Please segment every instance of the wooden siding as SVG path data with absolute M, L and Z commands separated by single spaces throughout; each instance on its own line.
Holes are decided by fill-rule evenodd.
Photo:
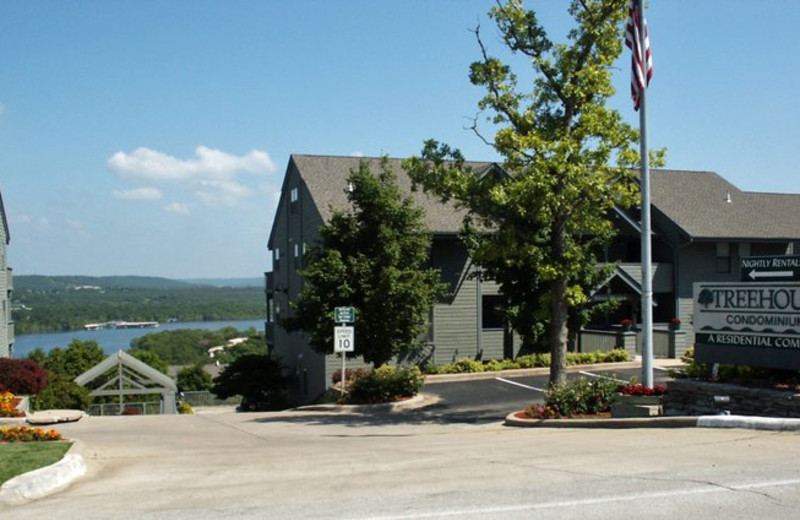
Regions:
M 607 352 L 617 347 L 618 341 L 618 333 L 615 331 L 591 330 L 584 330 L 580 332 L 579 348 L 580 352 L 585 352 L 585 353 L 598 351 L 603 352 Z
M 669 263 L 652 263 L 652 288 L 655 293 L 671 293 L 673 290 L 673 265 Z M 621 263 L 618 267 L 641 285 L 642 281 L 642 273 L 641 264 L 637 263 Z
M 431 264 L 440 270 L 443 281 L 447 284 L 449 293 L 433 310 L 432 329 L 433 363 L 438 364 L 450 363 L 463 358 L 474 358 L 478 357 L 478 280 L 472 276 L 473 268 L 465 249 L 456 238 L 439 238 L 434 240 L 431 253 Z M 484 329 L 481 332 L 482 359 L 502 359 L 504 355 L 504 345 L 506 333 L 503 329 Z M 480 296 L 490 296 L 499 294 L 499 287 L 495 282 L 488 280 L 480 281 Z
M 302 288 L 302 280 L 297 270 L 301 265 L 294 255 L 294 247 L 296 243 L 302 256 L 304 242 L 309 245 L 317 240 L 320 226 L 322 222 L 315 204 L 304 187 L 296 168 L 292 165 L 288 170 L 281 195 L 280 209 L 275 218 L 272 240 L 273 254 L 276 247 L 280 252 L 280 259 L 273 267 L 271 278 L 276 322 L 289 313 L 289 303 L 298 297 Z M 289 390 L 292 398 L 298 403 L 305 403 L 314 399 L 326 389 L 330 380 L 326 372 L 326 358 L 310 349 L 305 333 L 288 333 L 276 323 L 274 330 L 274 353 L 280 357 L 285 367 L 285 373 L 290 379 Z M 291 191 L 297 188 L 298 198 L 295 202 L 291 202 Z

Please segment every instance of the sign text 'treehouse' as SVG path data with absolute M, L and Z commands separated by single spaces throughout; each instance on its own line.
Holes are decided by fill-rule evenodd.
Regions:
M 694 283 L 694 323 L 696 359 L 703 362 L 736 364 L 784 369 L 800 369 L 800 283 L 769 282 L 765 283 L 702 283 Z

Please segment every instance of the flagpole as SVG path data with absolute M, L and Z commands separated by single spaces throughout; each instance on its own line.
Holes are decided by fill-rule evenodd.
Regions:
M 638 19 L 641 56 L 642 61 L 641 66 L 644 79 L 644 84 L 640 91 L 640 144 L 641 166 L 641 250 L 642 284 L 641 311 L 643 328 L 642 333 L 642 384 L 648 388 L 653 388 L 653 327 L 652 306 L 653 294 L 652 287 L 651 244 L 650 177 L 647 140 L 647 112 L 646 107 L 648 66 L 647 61 L 647 34 L 644 1 L 639 0 Z

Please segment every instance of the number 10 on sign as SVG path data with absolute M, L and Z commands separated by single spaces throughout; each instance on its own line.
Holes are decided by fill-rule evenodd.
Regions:
M 336 326 L 334 329 L 334 352 L 342 353 L 342 367 L 341 390 L 342 397 L 344 397 L 346 390 L 346 353 L 354 351 L 354 326 Z
M 354 326 L 336 326 L 334 329 L 334 352 L 354 352 Z

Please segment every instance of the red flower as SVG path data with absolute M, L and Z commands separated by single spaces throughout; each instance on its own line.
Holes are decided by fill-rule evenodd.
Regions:
M 666 394 L 668 389 L 663 385 L 657 385 L 651 388 L 650 387 L 646 387 L 640 384 L 631 384 L 627 385 L 620 385 L 617 391 L 624 395 L 639 396 L 661 396 Z

